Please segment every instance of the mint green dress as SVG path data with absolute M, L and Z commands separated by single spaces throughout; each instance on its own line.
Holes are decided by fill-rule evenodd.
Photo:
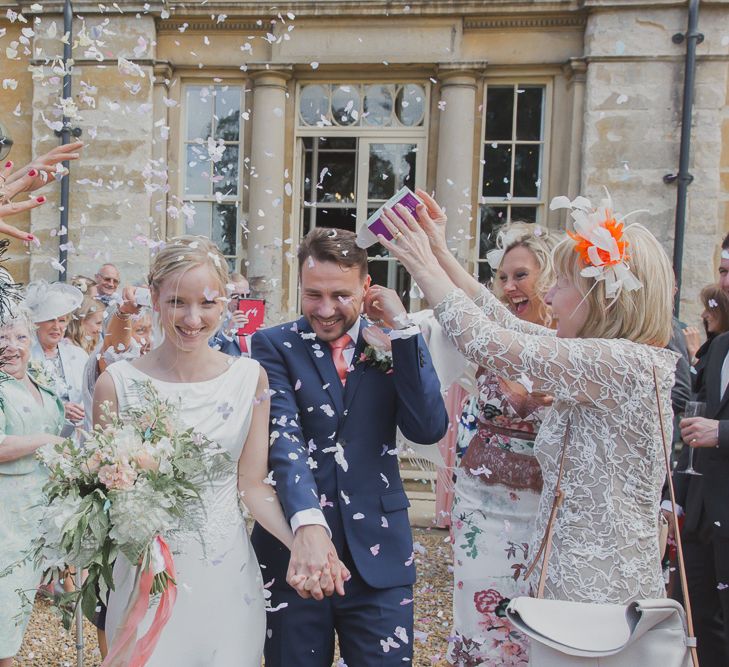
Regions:
M 47 471 L 32 453 L 17 460 L 0 463 L 0 571 L 21 559 L 29 549 L 33 539 L 37 537 L 43 486 L 47 479 Z M 38 385 L 43 401 L 42 406 L 21 382 L 0 372 L 0 449 L 7 435 L 60 434 L 64 419 L 63 404 L 50 390 Z M 0 658 L 15 656 L 20 648 L 24 632 L 30 617 L 35 592 L 42 572 L 27 562 L 0 579 Z

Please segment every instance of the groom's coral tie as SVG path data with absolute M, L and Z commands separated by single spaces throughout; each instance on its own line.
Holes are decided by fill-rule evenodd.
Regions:
M 329 343 L 332 353 L 332 358 L 339 377 L 343 385 L 345 384 L 349 365 L 344 358 L 343 351 L 351 344 L 352 340 L 348 334 L 344 334 L 343 336 Z

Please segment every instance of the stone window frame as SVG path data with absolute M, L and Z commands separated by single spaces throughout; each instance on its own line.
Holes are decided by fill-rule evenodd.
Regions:
M 294 127 L 295 146 L 294 151 L 293 192 L 297 194 L 293 198 L 291 220 L 291 236 L 297 243 L 304 229 L 305 208 L 303 198 L 303 180 L 305 176 L 304 151 L 303 138 L 308 137 L 333 136 L 358 138 L 358 156 L 360 139 L 366 144 L 386 142 L 417 143 L 416 181 L 417 187 L 425 187 L 427 182 L 428 146 L 430 140 L 431 100 L 433 92 L 433 80 L 426 76 L 403 76 L 361 77 L 354 76 L 344 77 L 308 78 L 297 81 L 295 90 L 294 107 L 295 118 Z M 422 86 L 425 92 L 425 110 L 422 124 L 413 127 L 403 126 L 366 126 L 362 124 L 349 125 L 313 126 L 303 124 L 299 119 L 299 102 L 302 87 L 312 84 L 348 84 L 364 86 L 382 84 L 399 84 L 416 83 Z M 356 197 L 356 229 L 367 219 L 368 201 L 366 197 Z M 367 187 L 367 174 L 358 158 L 355 185 L 358 194 Z M 290 294 L 298 294 L 296 279 L 298 272 L 295 265 L 291 272 Z M 371 260 L 376 261 L 388 261 L 388 280 L 395 280 L 396 264 L 395 260 Z
M 479 165 L 476 197 L 478 214 L 475 219 L 476 231 L 476 239 L 474 259 L 475 275 L 482 281 L 489 280 L 492 272 L 485 258 L 485 250 L 482 246 L 481 229 L 481 211 L 484 206 L 495 206 L 507 208 L 507 218 L 505 222 L 510 221 L 512 209 L 521 207 L 536 208 L 535 223 L 547 227 L 548 210 L 550 163 L 554 82 L 552 77 L 524 76 L 487 77 L 484 82 L 481 103 L 481 126 L 479 135 L 478 152 Z M 487 99 L 489 86 L 515 86 L 544 86 L 542 121 L 542 138 L 540 142 L 515 140 L 515 132 L 516 104 L 513 112 L 511 145 L 534 143 L 539 143 L 542 147 L 541 155 L 539 197 L 482 197 L 484 169 L 484 160 L 483 156 L 484 146 L 491 141 L 486 139 Z M 503 139 L 498 143 L 506 143 Z
M 180 169 L 178 184 L 181 199 L 185 204 L 199 202 L 235 205 L 236 211 L 236 224 L 235 255 L 225 254 L 231 271 L 238 271 L 242 256 L 243 231 L 241 225 L 244 214 L 244 191 L 243 170 L 246 159 L 245 154 L 246 146 L 247 120 L 242 114 L 247 111 L 246 105 L 248 90 L 245 79 L 224 79 L 220 77 L 209 77 L 203 78 L 191 77 L 182 79 L 180 89 L 180 101 L 182 105 L 178 138 L 178 150 Z M 220 200 L 213 194 L 208 195 L 188 194 L 184 191 L 188 166 L 187 159 L 187 146 L 194 143 L 187 138 L 188 106 L 185 102 L 188 89 L 192 87 L 206 87 L 214 88 L 232 87 L 240 89 L 240 101 L 239 132 L 237 141 L 226 141 L 225 145 L 235 145 L 238 149 L 237 195 L 221 195 Z M 195 233 L 183 223 L 183 233 Z

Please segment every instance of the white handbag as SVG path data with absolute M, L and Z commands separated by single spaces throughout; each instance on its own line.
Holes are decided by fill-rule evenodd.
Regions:
M 518 597 L 511 600 L 506 610 L 506 615 L 515 628 L 530 638 L 530 667 L 692 667 L 699 667 L 680 534 L 676 529 L 678 563 L 686 611 L 675 601 L 668 599 L 652 599 L 638 600 L 626 605 L 587 603 L 543 599 L 547 565 L 551 549 L 554 520 L 563 499 L 561 487 L 566 449 L 570 428 L 568 423 L 564 439 L 553 505 L 541 546 L 524 578 L 530 577 L 541 555 L 542 565 L 536 598 Z M 653 371 L 669 489 L 674 513 L 674 525 L 678 526 L 673 485 L 655 367 Z

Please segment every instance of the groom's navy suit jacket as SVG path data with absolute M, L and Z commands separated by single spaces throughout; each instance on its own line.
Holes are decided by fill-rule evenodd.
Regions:
M 328 344 L 316 338 L 305 318 L 257 332 L 252 339 L 252 355 L 266 369 L 272 394 L 269 465 L 273 473 L 274 486 L 288 521 L 300 510 L 321 508 L 332 532 L 332 540 L 341 558 L 346 543 L 354 565 L 365 582 L 376 589 L 412 584 L 416 580 L 407 510 L 409 503 L 400 478 L 395 442 L 397 426 L 408 439 L 421 444 L 436 443 L 447 431 L 448 418 L 437 377 L 427 348 L 420 334 L 392 342 L 394 372 L 388 374 L 358 359 L 366 345 L 361 332 L 368 324 L 362 317 L 360 333 L 345 387 L 340 382 Z M 290 553 L 286 547 L 257 525 L 253 533 L 253 543 L 267 583 L 275 579 L 274 587 L 286 587 L 285 578 Z

